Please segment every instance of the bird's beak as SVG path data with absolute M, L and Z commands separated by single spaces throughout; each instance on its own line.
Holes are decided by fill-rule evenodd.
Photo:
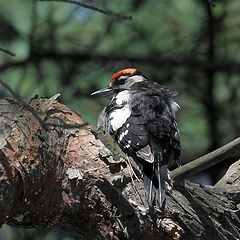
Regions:
M 101 89 L 95 92 L 91 93 L 91 96 L 110 96 L 114 94 L 114 93 L 111 87 L 107 87 L 102 89 Z

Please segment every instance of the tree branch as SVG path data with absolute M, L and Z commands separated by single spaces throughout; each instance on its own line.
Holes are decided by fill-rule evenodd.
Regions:
M 89 5 L 78 1 L 72 0 L 37 0 L 39 1 L 43 1 L 52 2 L 50 1 L 59 2 L 63 2 L 75 4 L 80 6 L 86 8 L 99 12 L 105 14 L 110 15 L 121 18 L 126 19 L 132 20 L 132 16 L 130 16 L 122 14 L 105 9 L 99 8 L 98 7 Z
M 181 167 L 176 169 L 171 172 L 171 177 L 174 179 L 187 178 L 194 175 L 219 163 L 223 161 L 226 161 L 230 159 L 234 159 L 236 160 L 239 158 L 240 154 L 240 137 L 216 150 L 201 157 L 186 164 Z
M 150 55 L 146 57 L 140 57 L 120 55 L 106 54 L 94 54 L 86 52 L 56 52 L 51 50 L 47 50 L 49 51 L 39 53 L 35 53 L 27 58 L 23 60 L 17 62 L 11 61 L 5 63 L 0 66 L 0 72 L 5 71 L 13 67 L 21 67 L 26 65 L 27 63 L 41 61 L 45 59 L 62 60 L 66 59 L 70 59 L 80 63 L 91 60 L 104 62 L 105 61 L 121 61 L 124 59 L 133 63 L 142 63 L 148 65 L 154 65 L 158 66 L 161 65 L 162 67 L 167 66 L 173 67 L 182 66 L 190 68 L 206 70 L 212 69 L 216 72 L 225 72 L 240 73 L 240 63 L 230 61 L 220 60 L 213 62 L 203 61 L 196 58 L 185 56 L 170 58 L 172 57 L 164 57 L 159 54 L 158 56 L 154 55 Z
M 17 56 L 15 54 L 8 50 L 0 47 L 0 51 L 4 52 L 12 56 Z

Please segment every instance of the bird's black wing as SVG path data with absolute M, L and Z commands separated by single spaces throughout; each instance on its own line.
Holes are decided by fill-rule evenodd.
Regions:
M 154 160 L 150 145 L 149 144 L 149 133 L 147 129 L 146 128 L 146 121 L 143 117 L 139 115 L 135 115 L 132 113 L 131 115 L 122 126 L 122 127 L 117 130 L 114 135 L 115 138 L 118 143 L 124 151 L 137 156 L 148 162 L 153 162 Z
M 147 127 L 150 137 L 151 135 L 150 140 L 152 148 L 154 155 L 158 155 L 159 151 L 163 151 L 163 163 L 161 164 L 168 164 L 169 168 L 172 168 L 180 165 L 180 161 L 179 159 L 181 151 L 180 136 L 180 135 L 177 124 L 175 120 L 172 116 L 167 117 L 169 118 L 163 117 L 158 118 L 154 120 L 153 120 L 147 124 L 146 129 Z

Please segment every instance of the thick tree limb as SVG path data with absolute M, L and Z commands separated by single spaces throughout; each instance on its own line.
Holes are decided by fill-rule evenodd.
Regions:
M 93 128 L 84 121 L 81 116 L 65 106 L 57 102 L 56 98 L 49 99 L 32 99 L 29 103 L 49 127 L 45 130 L 38 120 L 20 102 L 13 99 L 0 100 L 0 223 L 6 223 L 21 227 L 28 227 L 49 226 L 53 224 L 61 224 L 64 228 L 77 233 L 80 239 L 210 239 L 240 239 L 239 220 L 239 211 L 237 207 L 240 193 L 236 189 L 235 194 L 238 198 L 233 196 L 234 190 L 230 192 L 217 187 L 202 186 L 188 182 L 175 182 L 173 190 L 169 191 L 163 212 L 150 210 L 147 205 L 142 181 L 132 183 L 126 163 L 121 161 L 121 156 L 114 161 L 115 155 L 109 150 L 115 148 L 110 143 L 107 147 L 92 134 Z

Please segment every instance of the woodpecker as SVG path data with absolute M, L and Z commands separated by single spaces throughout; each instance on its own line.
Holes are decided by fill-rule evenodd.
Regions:
M 98 126 L 103 126 L 125 152 L 133 158 L 142 167 L 143 173 L 143 178 L 148 200 L 149 206 L 157 205 L 161 210 L 165 199 L 167 186 L 171 183 L 168 172 L 168 168 L 175 164 L 180 165 L 179 159 L 181 150 L 180 139 L 180 135 L 176 121 L 175 114 L 179 106 L 172 98 L 177 95 L 177 91 L 172 91 L 156 82 L 151 81 L 135 68 L 128 68 L 115 73 L 111 78 L 109 86 L 91 94 L 93 96 L 107 96 L 111 99 L 109 105 L 104 108 L 98 119 Z

